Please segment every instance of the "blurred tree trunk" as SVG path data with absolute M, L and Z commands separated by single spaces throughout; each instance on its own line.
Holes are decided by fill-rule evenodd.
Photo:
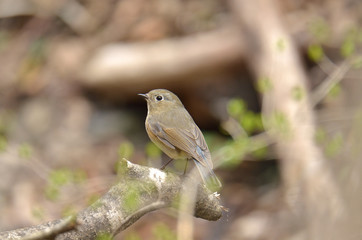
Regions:
M 258 0 L 254 1 L 234 0 L 232 4 L 249 47 L 248 52 L 249 62 L 258 80 L 257 84 L 263 87 L 262 91 L 264 122 L 276 143 L 276 147 L 280 161 L 285 192 L 284 196 L 285 202 L 301 224 L 306 226 L 305 239 L 330 239 L 327 229 L 330 229 L 342 210 L 342 203 L 328 165 L 325 160 L 323 154 L 314 142 L 315 128 L 313 109 L 308 97 L 307 80 L 297 52 L 292 40 L 284 29 L 277 9 L 279 1 Z

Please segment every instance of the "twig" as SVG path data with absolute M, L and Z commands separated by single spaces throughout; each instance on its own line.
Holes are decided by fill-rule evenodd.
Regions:
M 48 225 L 43 229 L 38 229 L 41 231 L 25 235 L 26 236 L 19 238 L 22 240 L 32 240 L 45 239 L 50 237 L 53 236 L 53 237 L 63 232 L 73 229 L 76 225 L 75 219 L 76 220 L 75 216 L 70 216 L 63 219 L 57 220 L 53 222 L 51 222 L 55 224 L 49 224 L 49 227 Z
M 345 60 L 345 61 L 335 68 L 333 72 L 313 91 L 311 98 L 312 106 L 314 106 L 318 104 L 328 93 L 336 84 L 342 80 L 343 80 L 343 76 L 348 72 L 351 66 L 349 60 Z

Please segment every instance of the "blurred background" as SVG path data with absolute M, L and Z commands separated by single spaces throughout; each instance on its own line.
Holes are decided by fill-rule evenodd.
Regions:
M 251 43 L 260 41 L 251 29 L 244 31 L 233 1 L 208 0 L 75 0 L 0 0 L 0 231 L 8 230 L 43 223 L 83 209 L 108 190 L 117 179 L 117 160 L 124 157 L 138 164 L 160 167 L 167 158 L 149 141 L 143 124 L 147 113 L 146 102 L 136 93 L 145 93 L 156 88 L 165 88 L 177 94 L 203 132 L 218 166 L 216 173 L 223 183 L 221 202 L 230 210 L 216 223 L 195 218 L 195 239 L 306 239 L 300 236 L 302 228 L 283 217 L 286 213 L 278 156 L 264 130 L 261 95 L 268 87 L 268 82 L 257 79 L 252 58 L 247 50 Z M 358 0 L 318 0 L 300 1 L 273 0 L 271 5 L 275 10 L 277 18 L 296 49 L 300 65 L 307 77 L 308 95 L 312 96 L 314 118 L 316 123 L 316 143 L 323 153 L 342 198 L 345 209 L 345 219 L 338 239 L 362 239 L 362 192 L 361 188 L 362 154 L 360 143 L 362 139 L 362 27 L 362 2 Z M 114 239 L 176 239 L 177 214 L 174 210 L 165 209 L 148 214 Z M 269 14 L 261 7 L 251 14 L 261 16 L 261 24 L 270 22 Z M 184 163 L 177 163 L 168 169 L 182 174 Z M 326 82 L 331 86 L 327 91 L 314 93 Z M 282 49 L 285 43 L 280 40 L 276 45 Z

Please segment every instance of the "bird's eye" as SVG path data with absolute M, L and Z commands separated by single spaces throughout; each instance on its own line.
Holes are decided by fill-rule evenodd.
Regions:
M 159 95 L 157 95 L 156 98 L 157 101 L 159 101 L 163 100 L 163 96 Z

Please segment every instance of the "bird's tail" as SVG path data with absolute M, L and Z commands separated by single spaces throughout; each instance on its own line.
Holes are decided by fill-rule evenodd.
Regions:
M 220 181 L 215 174 L 211 167 L 203 165 L 203 164 L 198 161 L 194 159 L 193 159 L 198 170 L 204 183 L 208 187 L 212 190 L 218 190 L 222 185 Z

